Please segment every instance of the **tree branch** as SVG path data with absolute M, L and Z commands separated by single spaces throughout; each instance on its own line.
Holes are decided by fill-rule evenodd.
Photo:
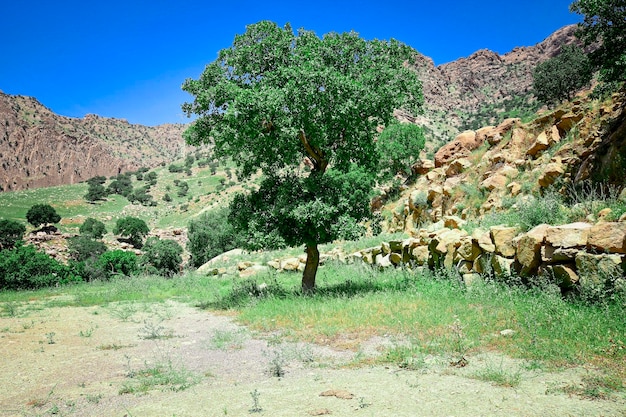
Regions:
M 312 161 L 314 167 L 313 171 L 321 173 L 325 172 L 328 162 L 324 157 L 323 152 L 319 148 L 312 146 L 309 142 L 303 129 L 300 129 L 298 135 L 299 139 L 303 146 L 307 154 Z

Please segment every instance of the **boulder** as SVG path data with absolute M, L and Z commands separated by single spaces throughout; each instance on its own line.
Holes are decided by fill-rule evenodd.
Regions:
M 516 248 L 514 242 L 514 238 L 519 234 L 519 229 L 515 227 L 494 226 L 490 228 L 490 233 L 491 239 L 495 246 L 495 253 L 501 256 L 509 258 L 513 258 L 516 252 Z
M 480 186 L 490 191 L 497 190 L 501 190 L 505 188 L 508 182 L 508 177 L 497 172 L 491 175 L 481 182 Z
M 464 284 L 469 287 L 478 283 L 482 282 L 482 275 L 478 273 L 469 273 L 467 274 L 463 274 L 462 276 Z
M 541 250 L 545 237 L 546 231 L 549 226 L 544 224 L 535 227 L 523 235 L 517 242 L 516 258 L 521 266 L 521 273 L 525 275 L 535 274 L 541 262 Z
M 584 287 L 598 287 L 602 288 L 607 284 L 614 283 L 623 278 L 626 266 L 623 255 L 613 254 L 604 254 L 596 255 L 584 252 L 579 252 L 576 257 L 576 266 L 580 280 L 580 285 Z
M 512 182 L 507 185 L 507 189 L 511 196 L 515 196 L 514 197 L 520 194 L 522 187 L 520 186 L 522 185 L 517 182 Z
M 452 177 L 458 175 L 471 167 L 472 163 L 466 158 L 461 158 L 455 160 L 451 162 L 445 171 L 447 177 Z
M 554 183 L 554 181 L 565 173 L 565 170 L 562 163 L 559 161 L 547 164 L 541 176 L 539 177 L 538 182 L 539 186 L 545 188 L 549 186 Z
M 492 241 L 490 232 L 480 229 L 475 229 L 472 233 L 472 237 L 479 246 L 483 252 L 493 253 L 495 250 L 495 246 Z
M 526 152 L 526 156 L 527 155 L 531 157 L 534 158 L 541 152 L 549 148 L 550 146 L 550 141 L 545 131 L 539 134 L 531 146 Z
M 427 246 L 419 246 L 412 248 L 410 252 L 411 258 L 417 265 L 424 265 L 428 264 L 430 256 L 429 250 Z
M 556 248 L 566 248 L 585 247 L 587 244 L 589 233 L 592 226 L 590 224 L 582 222 L 578 222 L 564 225 L 548 227 L 546 230 L 546 243 Z
M 605 222 L 603 223 L 598 223 L 590 228 L 588 236 L 588 245 L 594 249 L 604 252 L 626 254 L 626 223 L 620 222 Z
M 580 250 L 580 248 L 565 248 L 555 247 L 550 244 L 546 244 L 546 245 L 542 247 L 541 252 L 542 261 L 548 263 L 573 262 Z
M 466 221 L 456 216 L 444 216 L 443 220 L 444 224 L 445 227 L 451 229 L 461 229 L 461 227 L 467 223 Z
M 482 252 L 478 244 L 475 240 L 468 236 L 461 239 L 460 245 L 457 249 L 457 255 L 462 259 L 466 261 L 474 261 Z
M 426 174 L 434 168 L 435 168 L 435 164 L 434 161 L 427 159 L 419 159 L 413 166 L 412 164 L 411 170 L 414 175 L 424 175 Z
M 300 266 L 300 259 L 298 258 L 288 258 L 281 261 L 281 270 L 288 271 L 297 271 Z
M 375 260 L 375 265 L 376 265 L 381 268 L 388 268 L 393 266 L 393 265 L 390 259 L 390 254 L 384 255 L 380 253 L 376 255 Z
M 491 264 L 494 274 L 498 276 L 511 276 L 512 267 L 514 260 L 497 255 L 493 255 L 491 258 Z
M 468 130 L 461 133 L 452 141 L 440 148 L 435 155 L 435 166 L 440 167 L 451 162 L 452 161 L 461 158 L 469 156 L 473 150 L 479 147 L 481 143 L 477 141 L 476 131 Z
M 568 265 L 563 264 L 551 266 L 552 272 L 554 276 L 557 280 L 559 286 L 563 288 L 571 288 L 579 281 L 579 277 L 576 272 L 575 265 Z

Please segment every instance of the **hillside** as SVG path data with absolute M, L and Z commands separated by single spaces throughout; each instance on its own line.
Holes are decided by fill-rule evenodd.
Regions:
M 76 183 L 98 175 L 110 176 L 144 167 L 152 167 L 184 156 L 186 148 L 181 134 L 185 127 L 181 124 L 150 127 L 132 124 L 124 120 L 88 115 L 81 119 L 56 115 L 34 98 L 0 93 L 0 157 L 3 161 L 0 171 L 0 191 L 9 191 Z M 503 56 L 484 49 L 465 58 L 436 67 L 429 57 L 421 55 L 413 65 L 423 82 L 425 113 L 416 118 L 398 111 L 396 115 L 399 119 L 414 122 L 425 127 L 428 151 L 433 152 L 464 129 L 497 123 L 506 117 L 533 114 L 537 106 L 530 91 L 533 69 L 538 63 L 555 55 L 561 46 L 574 41 L 574 26 L 568 26 L 556 32 L 538 45 L 517 48 Z
M 170 161 L 184 154 L 185 146 L 182 136 L 183 124 L 169 124 L 153 127 L 131 124 L 124 120 L 88 115 L 81 119 L 59 116 L 31 97 L 6 95 L 0 91 L 0 158 L 2 162 L 0 169 L 0 191 L 11 191 L 76 183 L 98 175 L 110 176 L 144 167 L 151 167 L 165 161 Z

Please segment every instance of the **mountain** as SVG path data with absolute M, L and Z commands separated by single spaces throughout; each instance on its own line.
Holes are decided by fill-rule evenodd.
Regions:
M 185 125 L 171 124 L 152 127 L 130 124 L 124 120 L 88 115 L 81 119 L 58 116 L 33 98 L 0 93 L 0 192 L 80 182 L 97 175 L 110 176 L 144 167 L 150 167 L 182 157 L 187 150 L 182 135 Z M 482 50 L 453 62 L 436 66 L 430 58 L 420 55 L 412 65 L 422 79 L 425 104 L 425 114 L 416 116 L 397 111 L 396 118 L 424 125 L 428 151 L 432 153 L 443 144 L 455 138 L 460 131 L 499 123 L 502 119 L 534 113 L 538 106 L 531 91 L 533 69 L 539 63 L 557 54 L 561 46 L 575 41 L 575 26 L 568 26 L 559 30 L 542 42 L 534 46 L 516 48 L 503 56 L 488 50 Z
M 149 167 L 178 158 L 186 151 L 182 134 L 185 124 L 167 124 L 153 127 L 131 124 L 121 119 L 106 118 L 95 115 L 87 115 L 82 119 L 59 116 L 31 97 L 9 95 L 0 93 L 0 192 L 75 183 L 97 176 L 110 176 L 144 167 Z

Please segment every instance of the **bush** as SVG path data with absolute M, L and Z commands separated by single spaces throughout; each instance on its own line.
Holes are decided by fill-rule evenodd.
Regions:
M 183 172 L 183 167 L 178 165 L 172 164 L 170 164 L 168 168 L 169 172 L 174 173 L 178 173 Z
M 94 239 L 90 236 L 80 236 L 69 239 L 68 249 L 70 258 L 76 261 L 84 261 L 91 258 L 96 259 L 102 254 L 107 251 L 106 245 L 102 242 Z
M 95 239 L 101 239 L 107 232 L 106 228 L 103 222 L 92 218 L 87 218 L 84 223 L 80 226 L 79 231 L 80 235 L 89 236 Z
M 108 277 L 114 274 L 120 274 L 129 276 L 135 273 L 138 269 L 136 253 L 120 250 L 106 251 L 101 255 L 97 262 L 98 266 L 104 271 L 106 271 Z
M 3 218 L 0 222 L 0 250 L 9 249 L 14 248 L 17 242 L 21 241 L 26 230 L 25 226 L 18 222 L 10 220 L 5 220 Z
M 376 143 L 377 152 L 380 154 L 379 165 L 381 173 L 387 176 L 393 176 L 398 173 L 402 173 L 408 175 L 411 173 L 411 164 L 424 147 L 425 140 L 422 128 L 414 124 L 408 123 L 393 123 L 384 129 L 380 135 Z
M 107 192 L 110 194 L 118 194 L 127 197 L 133 190 L 131 178 L 125 174 L 120 174 L 111 182 L 107 188 Z
M 189 222 L 188 227 L 188 236 L 187 249 L 191 255 L 190 262 L 192 266 L 199 267 L 214 257 L 224 252 L 228 251 L 237 247 L 239 239 L 232 225 L 228 222 L 228 218 L 230 211 L 228 208 L 220 208 L 205 212 L 196 219 Z
M 6 250 L 0 252 L 0 289 L 12 290 L 29 289 L 34 289 L 79 280 L 82 278 L 74 274 L 72 269 L 55 260 L 44 253 L 39 251 L 31 245 L 23 246 L 18 244 L 14 249 Z
M 53 207 L 47 204 L 36 204 L 31 207 L 26 214 L 26 218 L 29 223 L 35 227 L 51 223 L 58 223 L 61 219 L 61 218 Z
M 170 277 L 178 273 L 182 262 L 181 256 L 183 249 L 175 240 L 162 240 L 157 237 L 149 237 L 146 242 L 143 249 L 144 253 L 141 258 L 141 262 L 146 272 L 160 275 Z
M 136 248 L 141 248 L 143 241 L 143 237 L 149 233 L 149 229 L 146 223 L 141 219 L 129 216 L 129 217 L 122 218 L 117 220 L 116 225 L 113 232 L 122 236 L 128 237 L 128 241 Z

